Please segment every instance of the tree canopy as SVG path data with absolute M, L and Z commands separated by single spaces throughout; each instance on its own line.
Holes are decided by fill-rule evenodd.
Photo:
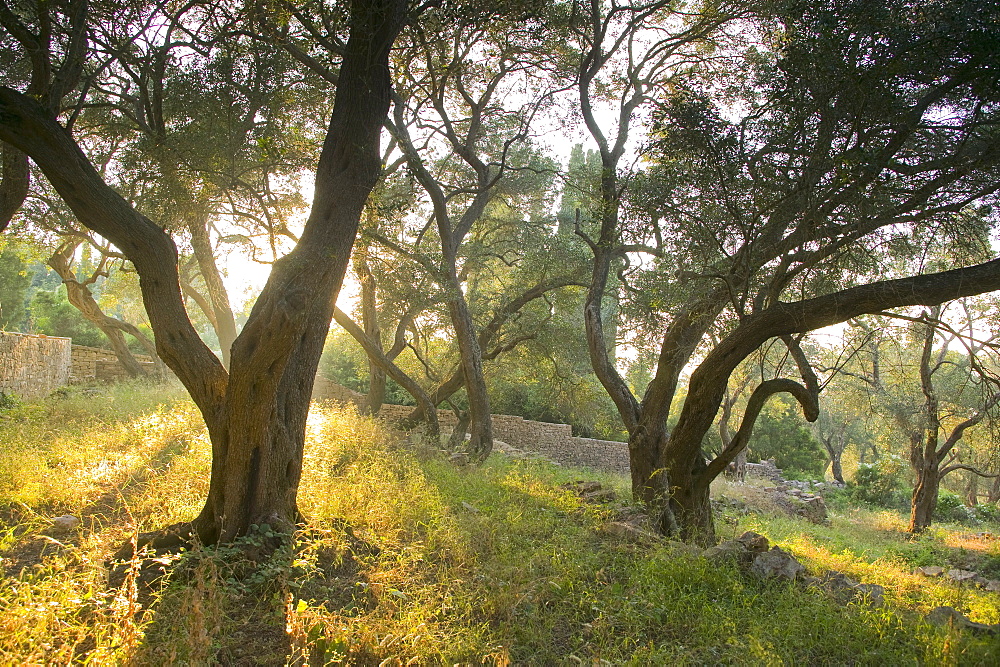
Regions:
M 335 316 L 370 357 L 369 410 L 383 402 L 386 375 L 410 393 L 425 418 L 448 400 L 462 414 L 456 447 L 468 422 L 470 452 L 483 458 L 491 449 L 491 391 L 512 406 L 573 398 L 603 413 L 588 423 L 627 434 L 634 495 L 656 509 L 660 530 L 710 542 L 714 535 L 708 494 L 711 481 L 739 457 L 769 430 L 796 431 L 774 394 L 788 393 L 815 422 L 826 380 L 807 335 L 818 329 L 868 315 L 920 316 L 913 309 L 1000 289 L 1000 264 L 990 246 L 1000 179 L 1000 42 L 996 6 L 965 1 L 665 2 L 414 3 L 398 0 L 273 7 L 71 0 L 55 4 L 0 4 L 0 143 L 3 149 L 0 224 L 30 219 L 44 196 L 65 212 L 52 257 L 68 287 L 86 282 L 70 270 L 77 244 L 87 242 L 136 274 L 158 355 L 184 383 L 206 419 L 213 444 L 212 486 L 202 515 L 172 534 L 228 541 L 258 522 L 289 529 L 298 519 L 295 501 L 309 395 L 328 327 Z M 240 331 L 217 255 L 236 245 L 248 249 L 270 274 Z M 363 298 L 356 314 L 334 308 L 352 250 Z M 221 352 L 207 346 L 187 308 L 197 304 Z M 928 262 L 929 238 L 950 249 L 945 261 Z M 721 447 L 707 446 L 722 409 Z M 531 375 L 562 376 L 536 391 Z M 741 372 L 751 358 L 770 359 L 754 373 Z M 82 309 L 90 308 L 85 292 L 70 292 Z M 302 185 L 315 183 L 307 214 Z M 610 404 L 620 423 L 607 425 Z

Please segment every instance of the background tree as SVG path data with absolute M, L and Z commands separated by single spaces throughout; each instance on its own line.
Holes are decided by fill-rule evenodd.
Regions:
M 633 196 L 639 230 L 623 225 L 617 156 L 623 153 L 625 125 L 618 125 L 618 143 L 606 141 L 595 116 L 588 115 L 596 79 L 613 60 L 616 44 L 633 45 L 627 64 L 648 63 L 637 54 L 638 26 L 647 26 L 652 13 L 593 5 L 576 32 L 581 45 L 580 90 L 585 119 L 605 155 L 600 236 L 590 240 L 595 268 L 586 314 L 591 354 L 599 378 L 612 396 L 629 431 L 633 489 L 637 496 L 662 508 L 660 529 L 710 541 L 713 537 L 708 485 L 739 453 L 738 446 L 706 461 L 701 445 L 716 416 L 733 369 L 770 339 L 815 330 L 869 312 L 940 301 L 997 289 L 996 261 L 945 272 L 863 284 L 866 278 L 886 275 L 872 250 L 909 235 L 956 232 L 962 222 L 970 223 L 965 233 L 982 235 L 981 226 L 960 213 L 996 193 L 998 145 L 992 118 L 996 112 L 994 52 L 988 46 L 993 10 L 955 3 L 869 5 L 812 3 L 790 6 L 784 16 L 754 20 L 769 49 L 746 52 L 737 69 L 715 70 L 726 77 L 676 80 L 671 94 L 655 93 L 650 76 L 626 69 L 624 118 L 653 94 L 661 95 L 646 190 Z M 656 244 L 641 292 L 649 312 L 660 315 L 661 345 L 655 374 L 640 404 L 602 353 L 601 300 L 613 257 L 639 248 L 631 239 Z M 753 389 L 739 430 L 749 430 L 767 398 L 777 392 L 793 393 L 811 420 L 817 416 L 816 385 L 807 364 L 798 364 L 803 378 L 771 378 Z M 656 48 L 654 62 L 673 65 L 695 41 L 717 31 L 727 17 L 716 8 L 693 19 Z M 701 351 L 674 429 L 668 433 L 666 423 L 682 372 L 710 330 L 717 327 L 719 343 Z M 744 108 L 737 121 L 727 112 L 738 99 Z
M 5 244 L 0 255 L 0 329 L 8 331 L 19 331 L 23 325 L 26 315 L 25 303 L 27 290 L 31 282 L 31 277 L 27 271 L 27 267 L 12 245 Z

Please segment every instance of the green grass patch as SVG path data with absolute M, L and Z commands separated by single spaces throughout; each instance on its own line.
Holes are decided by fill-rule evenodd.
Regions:
M 590 505 L 560 486 L 570 480 L 598 478 L 626 498 L 628 480 L 493 455 L 482 467 L 459 467 L 408 446 L 378 422 L 320 404 L 311 413 L 299 503 L 309 523 L 280 550 L 263 552 L 267 528 L 232 546 L 191 549 L 166 563 L 167 575 L 150 586 L 136 563 L 119 586 L 109 587 L 104 560 L 129 535 L 194 516 L 205 494 L 210 447 L 196 412 L 186 398 L 136 385 L 108 390 L 113 411 L 93 396 L 94 411 L 73 397 L 17 406 L 5 412 L 4 450 L 0 458 L 0 504 L 7 508 L 0 540 L 4 571 L 0 592 L 0 652 L 6 663 L 181 664 L 635 664 L 997 664 L 998 643 L 925 625 L 921 615 L 938 604 L 951 604 L 981 622 L 999 623 L 997 596 L 911 575 L 913 564 L 958 563 L 963 549 L 974 564 L 989 564 L 996 542 L 979 547 L 961 530 L 946 525 L 913 542 L 906 539 L 893 515 L 844 510 L 829 528 L 759 513 L 719 516 L 720 533 L 755 529 L 794 553 L 817 575 L 830 568 L 887 588 L 885 606 L 842 605 L 818 588 L 763 582 L 688 554 L 669 543 L 635 544 L 608 537 L 597 529 L 617 516 L 615 505 Z M 84 524 L 70 535 L 55 535 L 46 526 L 48 517 L 66 512 L 84 516 Z

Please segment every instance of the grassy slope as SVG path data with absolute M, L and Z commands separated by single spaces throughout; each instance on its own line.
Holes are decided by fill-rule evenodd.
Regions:
M 638 545 L 617 541 L 596 531 L 613 510 L 583 503 L 558 485 L 584 475 L 577 471 L 493 457 L 481 468 L 457 468 L 439 459 L 395 447 L 398 438 L 375 423 L 325 407 L 313 411 L 300 504 L 311 522 L 292 546 L 264 559 L 253 547 L 269 536 L 252 535 L 241 548 L 193 549 L 177 559 L 162 558 L 171 574 L 147 587 L 149 568 L 135 562 L 119 587 L 109 587 L 103 560 L 131 535 L 193 516 L 206 489 L 209 447 L 195 409 L 176 393 L 120 385 L 94 397 L 75 396 L 6 411 L 0 419 L 0 555 L 5 573 L 0 589 L 0 652 L 3 664 L 89 662 L 94 664 L 259 663 L 348 661 L 356 664 L 513 663 L 681 664 L 688 663 L 900 664 L 929 663 L 998 664 L 1000 645 L 922 624 L 920 615 L 937 604 L 952 604 L 982 622 L 1000 622 L 997 595 L 966 590 L 909 575 L 914 564 L 964 563 L 989 568 L 1000 562 L 1000 545 L 960 538 L 960 531 L 940 529 L 916 542 L 906 542 L 894 515 L 847 511 L 829 529 L 752 513 L 720 516 L 720 532 L 755 529 L 793 551 L 816 575 L 833 567 L 859 580 L 887 586 L 887 606 L 839 605 L 820 590 L 757 581 L 663 545 Z M 51 532 L 45 518 L 66 513 L 84 517 L 83 528 L 68 535 Z M 625 495 L 625 480 L 602 478 Z

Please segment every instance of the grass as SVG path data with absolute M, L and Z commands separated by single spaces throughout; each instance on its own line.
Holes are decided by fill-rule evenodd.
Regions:
M 163 563 L 166 575 L 153 581 L 137 560 L 111 584 L 103 560 L 131 535 L 194 516 L 206 492 L 210 448 L 196 411 L 179 391 L 130 385 L 104 388 L 99 396 L 71 395 L 4 411 L 0 458 L 0 555 L 4 571 L 0 591 L 0 661 L 4 664 L 475 664 L 996 664 L 1000 659 L 998 643 L 923 624 L 921 615 L 939 603 L 955 606 L 980 622 L 1000 622 L 997 596 L 911 575 L 914 564 L 959 564 L 991 567 L 998 543 L 970 537 L 968 529 L 945 525 L 916 541 L 904 539 L 897 516 L 847 508 L 828 527 L 752 512 L 720 515 L 718 529 L 728 535 L 753 528 L 794 553 L 816 575 L 830 568 L 886 588 L 886 606 L 841 605 L 819 589 L 758 581 L 685 552 L 671 543 L 635 544 L 605 536 L 598 527 L 617 516 L 616 506 L 587 504 L 559 485 L 586 476 L 627 494 L 626 479 L 494 456 L 480 467 L 457 467 L 433 455 L 400 446 L 401 438 L 377 423 L 329 406 L 316 405 L 311 415 L 299 502 L 309 522 L 286 547 L 263 558 L 247 547 L 269 539 L 265 528 L 234 546 L 191 549 Z M 84 519 L 72 534 L 56 534 L 47 519 L 68 512 Z

